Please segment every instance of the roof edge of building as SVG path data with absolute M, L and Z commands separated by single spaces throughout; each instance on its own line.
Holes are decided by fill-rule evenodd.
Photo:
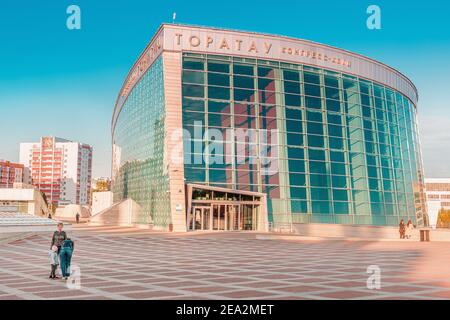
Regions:
M 111 124 L 111 138 L 113 136 L 115 125 L 115 119 L 118 120 L 118 115 L 116 116 L 118 106 L 120 98 L 123 94 L 123 91 L 133 71 L 147 50 L 153 43 L 164 29 L 166 26 L 171 27 L 198 28 L 220 31 L 227 32 L 237 32 L 250 35 L 261 36 L 284 39 L 284 40 L 304 42 L 308 43 L 312 45 L 319 46 L 344 53 L 380 66 L 397 75 L 408 83 L 414 91 L 416 100 L 412 102 L 415 108 L 419 98 L 419 96 L 417 88 L 410 78 L 395 68 L 377 60 L 364 55 L 334 46 L 321 43 L 309 40 L 282 35 L 261 32 L 241 30 L 237 29 L 206 26 L 192 24 L 163 22 L 159 26 L 149 41 L 131 67 L 124 80 L 117 96 L 112 115 Z M 159 56 L 164 50 L 162 50 L 156 57 L 152 64 L 154 63 Z M 392 88 L 397 91 L 402 91 L 397 88 Z M 408 96 L 407 94 L 403 93 L 404 95 Z M 372 80 L 376 82 L 380 81 Z M 407 97 L 411 99 L 413 97 Z
M 412 80 L 406 75 L 402 72 L 395 68 L 389 65 L 378 60 L 365 55 L 335 46 L 322 43 L 307 39 L 270 33 L 228 28 L 213 27 L 200 25 L 179 23 L 162 23 L 158 29 L 158 33 L 160 29 L 167 25 L 168 26 L 190 27 L 193 28 L 202 28 L 220 31 L 231 32 L 236 32 L 249 34 L 257 36 L 263 36 L 280 38 L 292 41 L 300 41 L 307 42 L 312 44 L 343 52 L 350 55 L 356 56 L 375 63 L 380 65 L 396 73 L 409 82 L 414 89 L 418 97 L 419 96 L 417 88 Z

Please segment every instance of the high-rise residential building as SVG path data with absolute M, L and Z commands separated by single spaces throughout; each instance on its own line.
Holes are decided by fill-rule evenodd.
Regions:
M 427 204 L 428 213 L 429 219 L 429 223 L 431 227 L 436 227 L 438 219 L 439 211 L 442 209 L 446 210 L 450 210 L 450 178 L 425 178 L 425 184 Z
M 92 171 L 92 147 L 86 144 L 55 137 L 47 136 L 49 137 L 41 137 L 40 142 L 20 143 L 20 163 L 24 165 L 26 169 L 25 182 L 33 185 L 45 194 L 49 203 L 58 206 L 62 206 L 72 204 L 86 205 L 90 204 L 90 195 Z
M 0 188 L 12 188 L 15 183 L 19 183 L 23 182 L 24 174 L 24 166 L 21 164 L 8 161 L 0 159 Z
M 202 230 L 266 230 L 271 226 L 281 229 L 289 225 L 295 229 L 309 223 L 352 225 L 397 226 L 401 219 L 412 220 L 420 226 L 427 224 L 421 153 L 417 117 L 418 92 L 411 80 L 392 67 L 356 53 L 305 40 L 266 34 L 181 25 L 163 24 L 130 70 L 117 99 L 112 118 L 113 168 L 112 182 L 115 202 L 134 200 L 139 206 L 140 212 L 132 217 L 132 222 L 175 231 Z

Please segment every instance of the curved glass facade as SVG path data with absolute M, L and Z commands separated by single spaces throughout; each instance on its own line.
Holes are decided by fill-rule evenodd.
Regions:
M 116 103 L 112 119 L 114 203 L 132 198 L 133 213 L 130 223 L 150 224 L 161 229 L 178 231 L 197 230 L 240 230 L 247 216 L 251 230 L 283 229 L 296 223 L 318 223 L 387 226 L 397 226 L 400 219 L 411 220 L 419 226 L 427 225 L 420 145 L 417 122 L 417 91 L 412 82 L 398 71 L 369 58 L 331 47 L 298 39 L 219 29 L 163 24 L 129 72 Z
M 129 198 L 135 201 L 139 207 L 139 212 L 134 217 L 132 223 L 145 224 L 152 223 L 159 226 L 166 227 L 170 224 L 170 210 L 168 200 L 168 178 L 163 169 L 165 115 L 164 100 L 163 67 L 161 56 L 153 64 L 133 89 L 122 107 L 113 135 L 113 157 L 115 162 L 113 166 L 113 182 L 114 202 L 118 202 Z
M 182 104 L 184 136 L 185 178 L 187 182 L 233 189 L 267 193 L 269 222 L 278 223 L 292 222 L 382 225 L 397 225 L 400 219 L 411 219 L 421 225 L 424 207 L 422 168 L 416 118 L 416 108 L 408 98 L 393 89 L 369 80 L 310 66 L 238 57 L 183 53 Z M 263 131 L 273 139 L 260 139 Z M 267 171 L 267 163 L 276 169 Z M 239 136 L 243 132 L 248 135 Z

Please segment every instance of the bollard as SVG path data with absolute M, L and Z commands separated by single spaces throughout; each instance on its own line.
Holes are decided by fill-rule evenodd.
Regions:
M 428 229 L 420 229 L 420 241 L 423 242 L 429 242 L 430 240 L 430 230 Z

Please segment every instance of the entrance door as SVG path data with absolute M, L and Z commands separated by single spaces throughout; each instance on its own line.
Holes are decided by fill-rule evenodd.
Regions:
M 228 214 L 228 210 L 229 205 L 221 204 L 213 204 L 212 207 L 212 230 L 230 230 L 228 226 L 229 226 L 229 224 L 227 220 L 229 215 Z
M 219 215 L 220 205 L 213 205 L 212 219 L 212 230 L 219 230 Z
M 233 221 L 233 230 L 240 230 L 243 229 L 239 226 L 241 225 L 240 223 L 242 220 L 240 216 L 241 216 L 241 207 L 242 206 L 238 205 L 233 206 L 235 207 Z
M 192 225 L 192 229 L 190 229 L 194 231 L 196 230 L 200 230 L 201 228 L 202 210 L 202 208 L 194 208 L 193 218 Z
M 237 226 L 237 220 L 239 212 L 239 206 L 237 205 L 227 205 L 226 220 L 226 230 L 232 231 L 233 230 L 239 230 Z
M 188 230 L 192 231 L 195 230 L 195 225 L 196 215 L 197 213 L 200 209 L 193 207 L 190 213 L 189 212 L 188 226 Z
M 243 205 L 243 216 L 242 214 L 243 222 L 242 229 L 245 230 L 254 230 L 254 206 L 252 205 Z
M 204 204 L 202 205 L 193 206 L 188 221 L 188 229 L 192 231 L 201 230 L 221 230 L 225 231 L 242 230 L 256 230 L 259 206 L 251 204 L 218 204 L 212 204 L 208 206 Z
M 189 225 L 189 230 L 193 231 L 200 230 L 211 230 L 212 226 L 211 208 L 207 207 L 193 207 L 192 209 L 192 213 L 190 214 Z
M 218 222 L 219 226 L 218 230 L 226 230 L 226 222 L 225 218 L 226 214 L 226 205 L 219 205 L 219 217 Z
M 211 228 L 211 209 L 209 208 L 203 208 L 202 211 L 202 230 L 210 230 Z

